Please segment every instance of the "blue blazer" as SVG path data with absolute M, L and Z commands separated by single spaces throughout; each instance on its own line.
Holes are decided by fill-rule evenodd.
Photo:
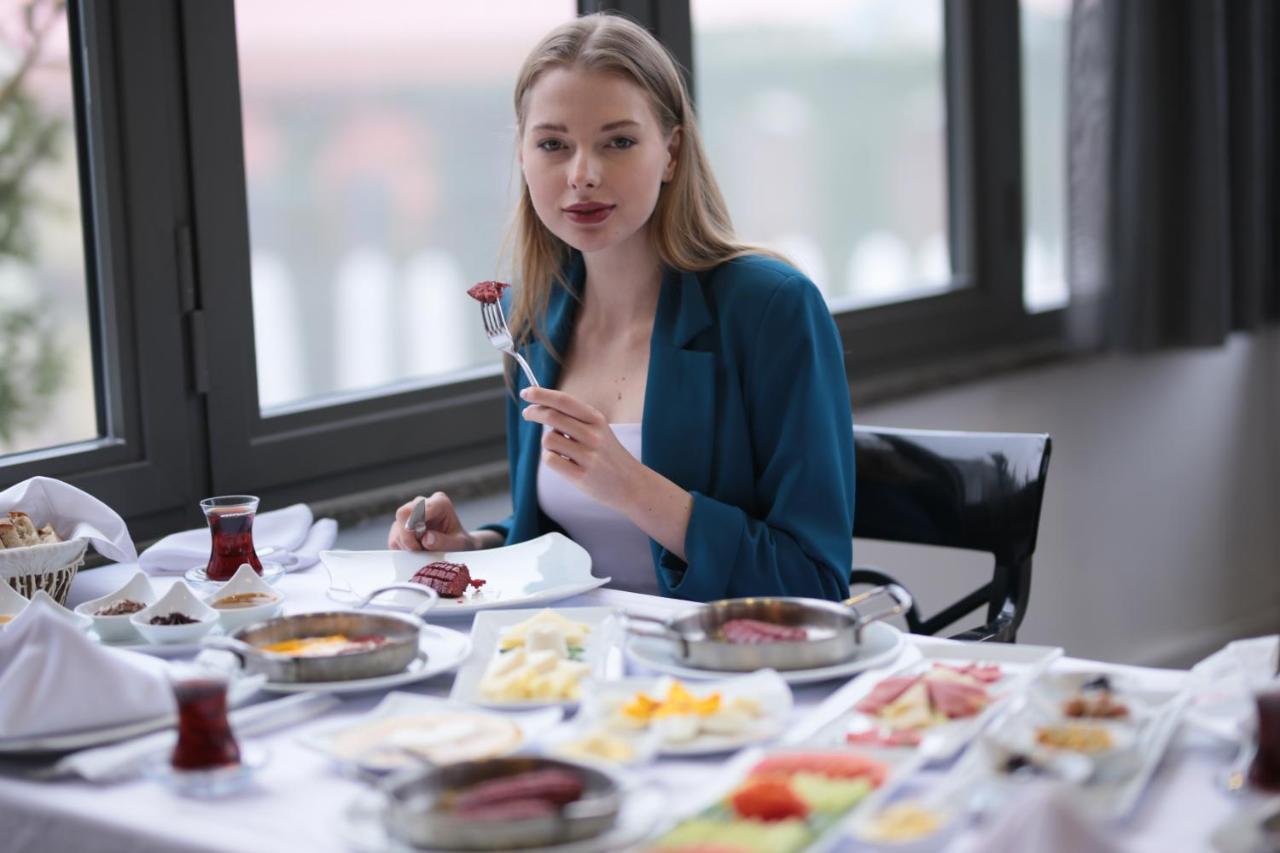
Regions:
M 693 505 L 685 542 L 687 562 L 650 540 L 659 587 L 665 595 L 700 601 L 756 595 L 787 595 L 834 599 L 847 597 L 852 558 L 854 463 L 851 410 L 841 341 L 826 303 L 812 281 L 780 261 L 755 256 L 732 260 L 704 273 L 665 272 L 652 332 L 643 416 L 641 461 L 693 494 Z M 536 486 L 542 426 L 519 417 L 523 401 L 513 397 L 507 405 L 507 435 L 514 513 L 506 520 L 489 526 L 514 544 L 560 528 L 539 509 Z M 579 300 L 558 286 L 549 300 L 544 329 L 558 352 L 566 352 Z M 548 387 L 557 387 L 561 365 L 536 341 L 524 351 L 536 375 Z M 571 293 L 580 295 L 586 272 L 580 255 L 574 252 L 566 271 Z M 517 370 L 517 391 L 528 383 Z

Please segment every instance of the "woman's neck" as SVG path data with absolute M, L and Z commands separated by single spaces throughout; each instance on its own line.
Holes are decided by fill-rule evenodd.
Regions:
M 661 261 L 656 251 L 643 234 L 636 238 L 604 251 L 584 255 L 586 274 L 583 302 L 578 321 L 580 328 L 585 326 L 604 334 L 622 332 L 638 324 L 650 325 L 656 312 L 662 277 Z

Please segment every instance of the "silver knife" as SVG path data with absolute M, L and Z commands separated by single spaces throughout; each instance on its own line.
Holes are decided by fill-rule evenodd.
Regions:
M 176 739 L 176 731 L 166 730 L 109 746 L 83 750 L 63 757 L 52 765 L 32 772 L 30 777 L 43 780 L 78 776 L 92 782 L 114 782 L 131 778 L 150 760 L 171 750 Z M 229 718 L 236 736 L 253 736 L 319 715 L 341 703 L 333 694 L 303 693 L 230 711 Z
M 425 499 L 420 497 L 415 500 L 409 516 L 404 525 L 405 529 L 413 533 L 420 538 L 426 530 L 426 523 L 425 516 L 426 514 Z

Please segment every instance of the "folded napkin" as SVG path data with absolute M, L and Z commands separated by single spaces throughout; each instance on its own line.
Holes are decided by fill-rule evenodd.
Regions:
M 318 562 L 320 551 L 330 549 L 336 540 L 338 529 L 336 521 L 329 519 L 314 520 L 310 508 L 305 504 L 295 504 L 281 509 L 258 514 L 254 520 L 253 535 L 255 549 L 263 560 L 280 563 L 289 571 L 307 568 Z M 207 527 L 185 531 L 165 537 L 143 552 L 139 560 L 139 566 L 150 574 L 181 573 L 208 561 L 212 545 L 211 533 Z M 270 547 L 271 553 L 263 554 Z
M 50 523 L 61 539 L 87 538 L 100 555 L 117 562 L 131 562 L 137 559 L 136 549 L 122 518 L 108 506 L 87 493 L 67 483 L 47 477 L 37 476 L 16 484 L 0 493 L 0 513 L 16 510 L 26 511 L 38 528 Z
M 1086 819 L 1071 801 L 1069 789 L 1058 783 L 1038 782 L 1030 784 L 1025 792 L 1007 804 L 996 817 L 986 824 L 969 845 L 960 848 L 968 853 L 1021 853 L 1028 850 L 1040 853 L 1120 853 L 1121 848 L 1107 838 L 1102 828 Z
M 56 612 L 54 603 L 35 600 L 0 635 L 0 740 L 44 736 L 130 723 L 173 713 L 176 707 L 165 673 L 167 665 L 161 660 L 101 646 Z
M 1255 689 L 1273 682 L 1280 664 L 1280 634 L 1234 641 L 1197 664 L 1191 669 L 1188 683 L 1191 696 L 1191 701 L 1185 715 L 1187 722 L 1227 740 L 1235 741 L 1249 734 L 1253 724 L 1254 706 L 1253 694 Z

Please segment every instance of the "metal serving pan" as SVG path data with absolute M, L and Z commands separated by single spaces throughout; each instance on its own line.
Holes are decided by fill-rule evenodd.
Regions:
M 389 835 L 420 849 L 501 850 L 558 845 L 592 838 L 610 830 L 616 822 L 622 803 L 622 787 L 618 779 L 604 768 L 557 759 L 531 756 L 511 756 L 407 770 L 385 779 L 379 787 L 386 799 L 382 819 Z M 568 770 L 583 780 L 583 796 L 552 815 L 510 820 L 477 820 L 451 815 L 444 807 L 449 793 L 488 780 L 525 772 L 555 768 Z
M 673 645 L 674 655 L 681 663 L 696 668 L 717 671 L 753 671 L 768 667 L 779 671 L 817 668 L 839 664 L 852 658 L 861 646 L 863 628 L 872 622 L 905 612 L 913 604 L 910 594 L 897 584 L 890 584 L 872 589 L 840 602 L 794 597 L 759 597 L 719 600 L 700 605 L 667 619 L 627 613 L 627 631 L 633 635 L 665 639 Z M 778 641 L 755 644 L 733 643 L 724 639 L 720 632 L 723 625 L 733 619 L 753 619 L 777 625 L 801 627 L 807 630 L 808 639 L 799 641 Z M 863 613 L 857 606 L 868 600 L 883 597 L 890 602 L 886 607 Z M 656 624 L 656 629 L 629 624 L 633 621 Z
M 409 614 L 387 612 L 371 613 L 348 610 L 315 612 L 278 617 L 246 626 L 228 636 L 205 637 L 203 645 L 232 652 L 240 659 L 242 667 L 250 673 L 264 673 L 272 683 L 329 682 L 379 677 L 403 671 L 418 656 L 419 636 L 423 623 L 420 617 L 436 603 L 439 597 L 433 589 L 419 584 L 399 583 L 377 589 L 355 606 L 362 608 L 378 595 L 391 590 L 411 590 L 427 596 L 429 600 Z M 331 635 L 341 634 L 351 637 L 378 635 L 385 637 L 385 642 L 371 650 L 324 657 L 297 656 L 263 651 L 262 647 L 287 640 Z

